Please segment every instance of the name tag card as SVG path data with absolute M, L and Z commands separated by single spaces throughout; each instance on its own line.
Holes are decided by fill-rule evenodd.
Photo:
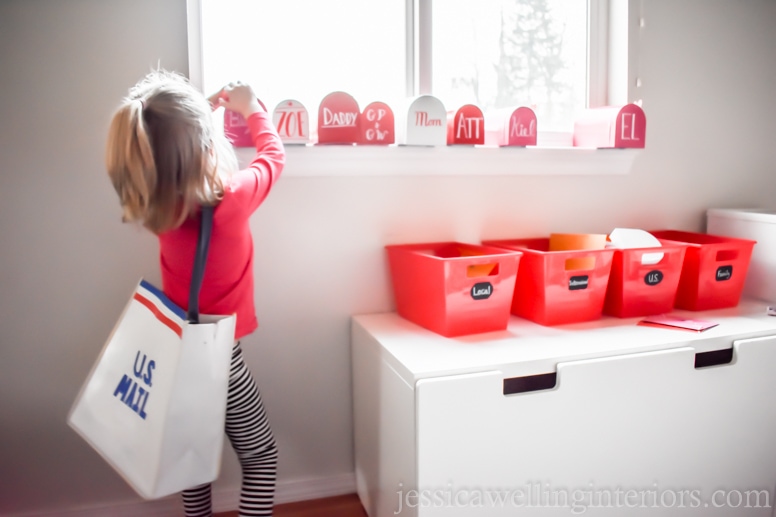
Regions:
M 442 102 L 436 97 L 429 95 L 421 95 L 410 100 L 408 107 L 399 112 L 398 133 L 397 137 L 399 145 L 416 146 L 446 146 L 446 111 Z
M 305 144 L 310 141 L 309 124 L 309 115 L 307 110 L 301 102 L 292 99 L 288 99 L 279 103 L 275 108 L 273 112 L 273 122 L 283 143 L 286 144 Z
M 317 127 L 319 144 L 357 144 L 360 139 L 359 123 L 360 111 L 357 103 L 353 97 L 345 92 L 333 92 L 326 96 L 322 101 L 319 107 Z
M 223 122 L 224 126 L 224 133 L 227 139 L 231 142 L 234 147 L 252 147 L 253 145 L 247 123 L 243 116 L 236 112 L 229 110 L 225 110 Z
M 395 143 L 395 132 L 394 115 L 391 109 L 387 104 L 380 102 L 373 102 L 367 106 L 361 114 L 360 119 L 361 139 L 359 143 L 363 145 L 389 145 Z
M 600 148 L 645 148 L 646 118 L 642 108 L 635 104 L 628 104 L 620 107 L 603 107 L 586 110 L 575 122 L 573 142 L 573 146 Z
M 485 144 L 491 146 L 515 146 L 520 147 L 535 146 L 537 141 L 537 119 L 533 109 L 526 107 L 518 107 L 491 111 L 487 113 L 485 120 Z
M 240 114 L 231 110 L 224 110 L 224 117 L 223 121 L 224 133 L 227 139 L 231 142 L 234 147 L 254 147 L 253 141 L 245 118 Z M 261 100 L 258 100 L 263 109 L 266 111 L 266 108 Z
M 475 105 L 468 104 L 463 106 L 454 112 L 448 112 L 447 121 L 447 145 L 483 145 L 485 140 L 484 119 L 482 111 Z

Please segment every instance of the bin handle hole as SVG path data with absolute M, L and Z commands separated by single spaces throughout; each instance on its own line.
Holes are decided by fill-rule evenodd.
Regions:
M 519 377 L 507 378 L 503 379 L 503 394 L 506 395 L 552 389 L 556 387 L 557 381 L 557 371 L 551 373 L 539 374 Z
M 471 265 L 467 266 L 467 277 L 471 278 L 478 277 L 496 276 L 499 272 L 499 263 L 491 263 L 487 264 Z
M 695 362 L 694 366 L 696 369 L 722 365 L 732 363 L 734 352 L 733 348 L 724 349 L 705 352 L 700 352 L 695 354 Z
M 716 261 L 731 261 L 735 260 L 738 256 L 738 250 L 719 250 L 716 255 Z
M 595 267 L 595 257 L 590 256 L 588 257 L 584 257 L 570 258 L 565 261 L 565 271 L 582 270 L 593 270 Z

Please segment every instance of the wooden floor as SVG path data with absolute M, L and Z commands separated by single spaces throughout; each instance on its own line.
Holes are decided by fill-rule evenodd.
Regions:
M 360 502 L 356 494 L 346 495 L 314 500 L 283 504 L 275 507 L 273 514 L 274 517 L 368 517 Z M 238 517 L 237 511 L 214 514 L 214 517 Z

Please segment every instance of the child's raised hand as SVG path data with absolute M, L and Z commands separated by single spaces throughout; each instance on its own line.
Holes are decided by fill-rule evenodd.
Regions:
M 250 85 L 239 81 L 235 82 L 231 82 L 215 94 L 211 95 L 208 99 L 214 108 L 221 106 L 225 108 L 239 113 L 246 118 L 251 114 L 257 112 L 264 111 Z

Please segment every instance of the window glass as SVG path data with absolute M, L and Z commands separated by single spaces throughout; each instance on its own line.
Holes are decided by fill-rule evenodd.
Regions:
M 316 117 L 318 106 L 325 95 L 335 91 L 344 91 L 353 96 L 361 109 L 373 101 L 387 102 L 392 107 L 406 97 L 405 62 L 405 0 L 339 0 L 332 2 L 317 0 L 202 0 L 202 40 L 204 88 L 206 92 L 214 91 L 231 80 L 241 79 L 251 83 L 269 110 L 285 99 L 295 99 L 303 103 L 309 112 L 312 124 Z
M 445 0 L 432 3 L 432 89 L 450 111 L 470 102 L 485 111 L 490 109 L 529 106 L 536 112 L 540 131 L 572 131 L 575 113 L 586 106 L 587 92 L 587 2 L 581 0 Z
M 339 0 L 335 3 L 318 0 L 202 0 L 202 67 L 205 92 L 212 92 L 230 80 L 242 79 L 251 83 L 270 111 L 283 99 L 297 99 L 308 109 L 313 132 L 321 99 L 330 92 L 345 91 L 354 97 L 362 110 L 369 102 L 384 101 L 395 110 L 404 105 L 407 81 L 405 0 Z M 538 116 L 539 131 L 572 131 L 575 114 L 587 105 L 587 0 L 437 0 L 432 2 L 432 91 L 450 111 L 470 102 L 485 110 L 523 106 L 532 107 Z

